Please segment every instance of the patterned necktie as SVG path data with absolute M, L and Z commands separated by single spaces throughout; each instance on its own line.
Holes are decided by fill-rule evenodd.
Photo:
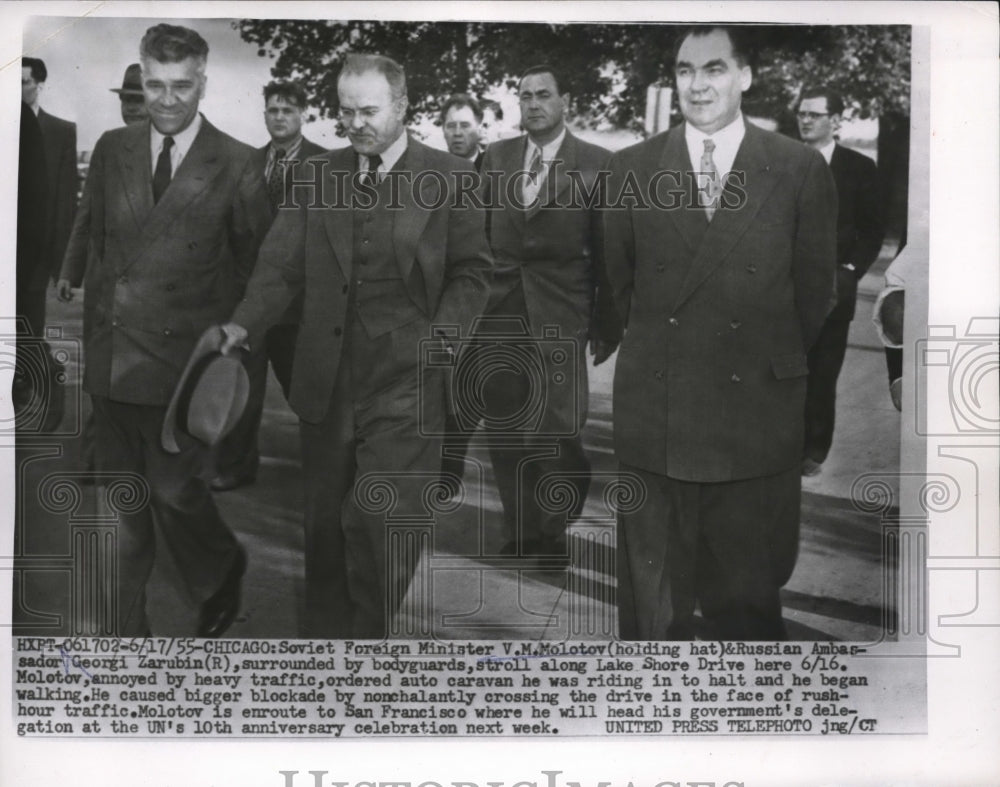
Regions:
M 704 152 L 700 160 L 699 185 L 699 205 L 704 208 L 707 219 L 711 221 L 718 207 L 721 190 L 719 173 L 712 155 L 716 147 L 714 142 L 707 138 L 704 142 Z
M 543 167 L 541 149 L 536 147 L 528 168 L 529 176 L 524 180 L 523 193 L 523 202 L 526 207 L 534 203 L 540 190 Z
M 280 148 L 274 148 L 273 153 L 273 161 L 270 173 L 267 182 L 267 187 L 270 201 L 273 209 L 277 210 L 281 203 L 284 192 L 284 169 L 285 151 Z
M 379 182 L 378 169 L 382 162 L 381 156 L 377 154 L 368 156 L 368 167 L 362 175 L 362 182 L 375 185 Z
M 161 151 L 158 157 L 152 183 L 153 191 L 154 204 L 158 202 L 169 185 L 172 176 L 171 163 L 171 150 L 174 144 L 174 139 L 170 136 L 164 137 Z

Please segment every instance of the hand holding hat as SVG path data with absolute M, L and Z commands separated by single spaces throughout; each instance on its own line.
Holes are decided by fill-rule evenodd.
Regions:
M 233 327 L 242 331 L 245 339 L 246 331 L 233 324 L 211 327 L 202 334 L 182 374 L 167 410 L 161 433 L 161 444 L 165 451 L 174 454 L 181 452 L 177 437 L 183 433 L 209 446 L 215 445 L 235 427 L 246 405 L 249 395 L 249 379 L 240 354 L 231 351 L 239 345 Z

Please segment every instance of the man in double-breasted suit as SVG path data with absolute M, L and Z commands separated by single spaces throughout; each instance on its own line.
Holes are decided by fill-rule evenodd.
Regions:
M 833 302 L 836 234 L 836 192 L 823 157 L 805 145 L 746 123 L 740 110 L 742 96 L 753 77 L 740 29 L 697 28 L 681 35 L 675 63 L 677 88 L 684 124 L 616 154 L 611 161 L 606 232 L 608 270 L 626 326 L 617 362 L 614 386 L 615 449 L 622 468 L 643 480 L 645 500 L 619 514 L 618 595 L 620 635 L 625 639 L 692 639 L 696 601 L 710 629 L 705 635 L 725 639 L 781 638 L 785 634 L 778 591 L 791 575 L 797 553 L 806 356 Z
M 77 202 L 76 124 L 46 113 L 40 106 L 40 94 L 47 81 L 47 69 L 44 62 L 38 58 L 24 57 L 22 61 L 22 100 L 35 114 L 41 131 L 45 156 L 45 168 L 35 175 L 45 179 L 46 204 L 44 221 L 48 231 L 35 258 L 29 277 L 19 276 L 19 285 L 23 280 L 24 286 L 18 286 L 18 313 L 27 318 L 33 336 L 43 336 L 45 320 L 45 295 L 50 281 L 57 277 L 72 228 Z
M 502 333 L 496 363 L 484 351 L 482 359 L 491 458 L 503 506 L 507 542 L 502 551 L 508 555 L 565 554 L 564 528 L 581 511 L 589 486 L 590 465 L 583 448 L 581 431 L 586 420 L 588 401 L 586 346 L 590 342 L 595 365 L 604 361 L 616 348 L 620 328 L 603 265 L 599 199 L 586 203 L 610 155 L 608 151 L 578 139 L 564 125 L 570 95 L 551 65 L 530 67 L 519 80 L 521 123 L 527 135 L 497 142 L 487 149 L 482 168 L 488 213 L 488 232 L 495 261 L 494 279 L 482 333 Z M 556 513 L 539 501 L 547 495 L 545 483 L 558 480 L 575 488 L 575 499 L 569 510 Z M 513 356 L 504 345 L 519 347 L 522 363 L 505 364 Z M 532 356 L 541 362 L 541 381 L 532 370 Z M 512 421 L 518 412 L 526 415 L 523 424 Z
M 302 305 L 300 296 L 290 306 L 279 322 L 268 331 L 263 346 L 257 347 L 247 360 L 250 383 L 250 396 L 243 415 L 231 434 L 220 444 L 217 455 L 217 473 L 210 484 L 215 491 L 229 490 L 254 482 L 259 464 L 258 434 L 263 413 L 268 363 L 273 369 L 287 401 L 289 396 L 296 340 Z M 254 159 L 267 184 L 272 215 L 276 215 L 294 177 L 294 169 L 301 162 L 324 153 L 325 149 L 306 138 L 302 132 L 303 114 L 307 106 L 306 92 L 298 82 L 275 82 L 264 86 L 264 120 L 272 141 L 255 151 Z
M 830 168 L 838 192 L 837 233 L 837 303 L 827 318 L 817 340 L 809 352 L 809 376 L 807 389 L 803 475 L 809 476 L 819 473 L 831 447 L 835 424 L 837 380 L 845 357 L 849 328 L 855 313 L 858 283 L 878 257 L 884 236 L 877 170 L 874 162 L 866 156 L 837 144 L 835 140 L 844 106 L 839 95 L 822 87 L 803 90 L 797 113 L 799 131 L 803 140 L 822 154 Z
M 194 29 L 162 24 L 149 28 L 140 45 L 142 80 L 150 120 L 104 133 L 95 147 L 85 190 L 85 209 L 75 227 L 59 284 L 60 298 L 69 299 L 85 273 L 84 335 L 86 364 L 83 384 L 93 399 L 97 440 L 96 463 L 100 473 L 132 472 L 144 476 L 149 488 L 149 504 L 136 513 L 121 514 L 118 536 L 117 606 L 119 635 L 141 635 L 150 631 L 145 612 L 145 587 L 154 558 L 154 520 L 193 597 L 202 603 L 196 634 L 210 637 L 222 634 L 238 612 L 240 583 L 247 557 L 214 505 L 206 479 L 207 449 L 187 435 L 179 435 L 180 454 L 167 454 L 160 445 L 162 423 L 174 389 L 201 333 L 227 317 L 242 292 L 270 217 L 263 180 L 253 161 L 252 149 L 215 129 L 197 110 L 204 93 L 208 45 Z
M 472 165 L 448 154 L 430 149 L 406 134 L 404 123 L 407 104 L 405 74 L 400 64 L 380 55 L 348 55 L 338 79 L 339 114 L 352 144 L 299 167 L 290 207 L 280 211 L 264 243 L 245 298 L 225 328 L 229 348 L 248 340 L 253 349 L 298 293 L 304 296 L 289 402 L 300 418 L 305 486 L 305 635 L 315 637 L 380 637 L 405 592 L 420 546 L 415 544 L 391 566 L 387 518 L 427 517 L 424 490 L 439 481 L 445 383 L 436 366 L 424 367 L 420 356 L 430 348 L 439 358 L 456 350 L 445 339 L 431 338 L 432 325 L 465 332 L 486 301 L 491 260 L 485 238 L 482 208 L 460 198 L 459 187 L 471 190 Z

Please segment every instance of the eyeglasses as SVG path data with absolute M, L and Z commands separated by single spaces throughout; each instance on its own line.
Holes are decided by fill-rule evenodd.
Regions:
M 822 113 L 806 111 L 800 111 L 795 114 L 799 120 L 807 120 L 814 121 L 831 114 L 828 112 Z

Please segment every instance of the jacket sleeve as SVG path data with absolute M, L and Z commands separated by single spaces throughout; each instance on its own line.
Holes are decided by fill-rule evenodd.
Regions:
M 252 274 L 262 242 L 272 223 L 272 214 L 262 173 L 251 154 L 247 159 L 240 173 L 233 209 L 229 241 L 235 257 L 235 269 L 234 273 L 237 296 L 242 295 Z
M 103 242 L 103 226 L 97 226 L 104 214 L 95 203 L 103 197 L 104 189 L 104 155 L 105 139 L 102 135 L 96 144 L 91 156 L 91 160 L 81 200 L 74 219 L 57 278 L 66 279 L 75 287 L 79 287 L 83 281 L 87 266 L 91 239 L 99 243 Z
M 230 319 L 249 331 L 251 347 L 259 347 L 268 328 L 278 322 L 288 306 L 305 285 L 305 245 L 307 213 L 307 201 L 300 199 L 294 208 L 280 210 L 262 243 L 242 300 Z
M 493 259 L 487 240 L 485 228 L 485 212 L 473 194 L 454 194 L 448 207 L 447 244 L 442 294 L 433 322 L 437 324 L 457 324 L 461 326 L 461 335 L 468 337 L 473 319 L 482 313 L 487 303 L 492 277 Z M 465 174 L 465 170 L 455 170 L 449 173 L 454 182 Z M 466 173 L 478 178 L 478 173 L 471 169 Z
M 605 156 L 599 163 L 597 171 L 596 194 L 597 203 L 590 210 L 590 230 L 592 261 L 595 285 L 593 310 L 588 338 L 617 344 L 622 339 L 622 321 L 615 303 L 613 292 L 605 261 L 605 212 L 602 208 L 607 197 L 607 182 L 610 156 Z
M 627 328 L 634 278 L 634 241 L 631 212 L 629 208 L 616 204 L 616 195 L 620 194 L 627 175 L 625 158 L 616 153 L 610 160 L 608 166 L 610 174 L 606 181 L 607 191 L 604 196 L 603 211 L 603 268 L 610 286 L 610 293 L 617 310 L 619 335 Z
M 55 195 L 50 195 L 55 201 L 53 236 L 53 256 L 50 262 L 50 275 L 54 277 L 58 276 L 74 223 L 77 206 L 78 176 L 77 169 L 76 124 L 65 122 L 62 148 L 60 152 Z
M 804 347 L 808 350 L 814 343 L 827 316 L 836 303 L 837 217 L 838 200 L 835 182 L 822 155 L 810 148 L 806 150 L 807 159 L 805 173 L 798 193 L 797 218 L 794 242 L 793 273 L 796 306 L 799 316 Z
M 847 261 L 855 266 L 855 276 L 860 279 L 877 259 L 884 239 L 883 211 L 879 201 L 877 169 L 874 163 L 868 157 L 861 157 L 858 161 L 858 170 L 853 198 L 855 213 L 854 219 L 857 230 L 856 242 Z

